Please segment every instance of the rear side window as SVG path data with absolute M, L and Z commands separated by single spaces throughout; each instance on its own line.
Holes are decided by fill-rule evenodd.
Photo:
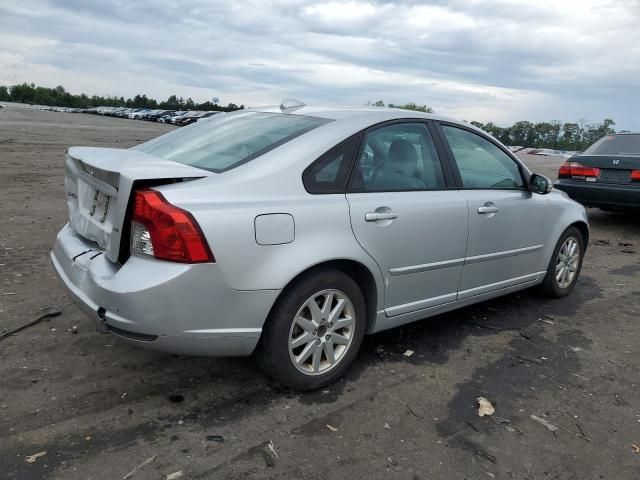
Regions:
M 446 187 L 442 169 L 433 140 L 425 124 L 419 123 L 402 122 L 377 128 L 368 132 L 363 141 L 363 146 L 354 170 L 351 190 L 355 192 L 379 192 L 425 190 L 440 189 Z
M 587 149 L 584 153 L 589 154 L 596 155 L 600 154 L 605 155 L 609 155 L 640 154 L 640 134 L 626 134 L 622 135 L 609 135 L 602 138 Z
M 473 188 L 486 189 L 497 188 L 518 189 L 523 188 L 524 184 L 520 170 L 516 162 L 498 147 L 478 134 L 459 128 L 443 125 L 442 128 L 453 154 L 455 162 L 459 170 L 464 188 Z
M 305 188 L 308 192 L 313 194 L 342 193 L 346 192 L 346 187 L 353 158 L 359 145 L 361 135 L 355 135 L 330 150 L 314 162 L 311 166 L 307 168 L 303 174 L 303 181 Z
M 330 121 L 326 119 L 290 114 L 241 111 L 227 114 L 217 114 L 209 119 L 159 137 L 133 148 L 161 158 L 218 173 L 226 171 L 252 160 L 285 143 Z

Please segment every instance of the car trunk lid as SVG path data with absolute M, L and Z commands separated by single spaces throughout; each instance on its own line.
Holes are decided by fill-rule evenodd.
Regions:
M 69 216 L 69 223 L 72 229 L 104 252 L 109 259 L 114 262 L 118 260 L 123 232 L 128 230 L 125 226 L 128 205 L 135 184 L 142 181 L 163 183 L 169 180 L 181 181 L 215 175 L 215 173 L 167 160 L 136 150 L 87 147 L 72 147 L 67 152 L 65 163 L 65 186 Z
M 598 182 L 629 184 L 633 183 L 631 176 L 632 171 L 640 169 L 640 155 L 581 155 L 573 157 L 568 161 L 577 162 L 584 167 L 594 167 L 600 169 L 600 174 L 597 179 Z

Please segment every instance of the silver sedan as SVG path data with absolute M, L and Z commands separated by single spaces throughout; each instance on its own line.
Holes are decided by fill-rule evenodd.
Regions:
M 363 336 L 539 284 L 551 297 L 569 295 L 577 280 L 590 233 L 584 208 L 553 188 L 547 178 L 532 173 L 498 141 L 468 124 L 444 117 L 395 109 L 315 107 L 285 101 L 282 106 L 217 115 L 130 149 L 73 147 L 67 151 L 65 183 L 69 221 L 58 234 L 51 256 L 56 271 L 83 311 L 93 319 L 99 332 L 114 334 L 133 344 L 182 355 L 240 356 L 254 353 L 266 372 L 284 384 L 299 390 L 320 388 L 342 375 L 357 355 Z

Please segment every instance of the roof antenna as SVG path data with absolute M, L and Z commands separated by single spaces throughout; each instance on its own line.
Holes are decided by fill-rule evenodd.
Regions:
M 287 98 L 282 100 L 280 107 L 282 111 L 301 108 L 305 106 L 304 102 L 303 102 L 299 100 L 290 98 Z

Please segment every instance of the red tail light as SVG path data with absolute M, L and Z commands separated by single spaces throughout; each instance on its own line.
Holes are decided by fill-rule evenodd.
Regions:
M 152 190 L 140 190 L 135 192 L 131 237 L 131 254 L 149 255 L 162 260 L 185 263 L 193 263 L 216 262 L 199 226 L 196 221 L 190 213 L 169 203 L 159 192 Z
M 565 161 L 560 167 L 558 174 L 558 178 L 597 178 L 600 174 L 600 169 L 593 167 L 587 167 L 575 162 Z
M 640 169 L 636 169 L 631 172 L 631 180 L 634 181 L 640 181 Z

